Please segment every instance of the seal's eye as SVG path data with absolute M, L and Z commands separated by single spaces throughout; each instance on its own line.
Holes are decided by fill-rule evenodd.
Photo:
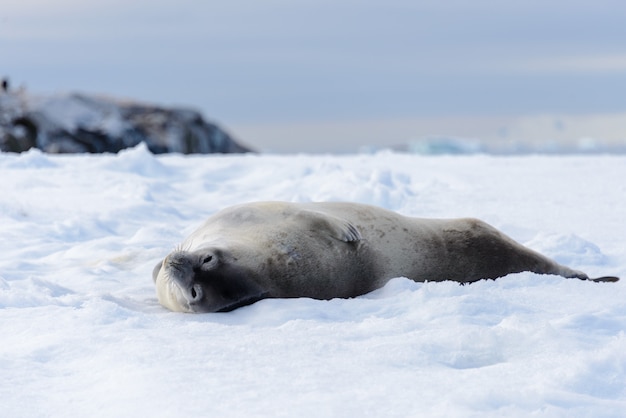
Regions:
M 210 256 L 205 257 L 203 261 L 203 265 L 204 264 L 211 262 L 213 258 L 213 256 L 208 255 Z

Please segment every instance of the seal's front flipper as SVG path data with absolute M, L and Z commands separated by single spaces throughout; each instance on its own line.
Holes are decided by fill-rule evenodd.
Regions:
M 334 238 L 349 243 L 353 243 L 361 240 L 362 236 L 358 228 L 348 221 L 338 217 L 321 212 L 308 210 L 304 210 L 298 213 L 299 218 L 307 222 L 309 229 L 319 232 L 329 233 Z
M 604 276 L 602 277 L 587 279 L 594 282 L 616 282 L 620 280 L 618 277 L 612 276 Z
M 361 240 L 361 235 L 358 229 L 352 224 L 347 221 L 343 221 L 338 218 L 337 217 L 337 221 L 342 223 L 335 226 L 339 228 L 335 232 L 336 237 L 343 241 L 348 242 L 355 242 Z

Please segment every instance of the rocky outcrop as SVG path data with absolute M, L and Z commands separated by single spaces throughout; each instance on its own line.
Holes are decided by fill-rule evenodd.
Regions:
M 250 149 L 238 143 L 227 133 L 215 124 L 206 121 L 198 111 L 182 108 L 169 108 L 83 94 L 61 94 L 46 96 L 31 96 L 22 91 L 0 91 L 0 151 L 21 152 L 34 147 L 50 153 L 115 153 L 123 149 L 135 146 L 143 141 L 152 153 L 176 152 L 185 154 L 198 153 L 237 153 L 250 151 Z

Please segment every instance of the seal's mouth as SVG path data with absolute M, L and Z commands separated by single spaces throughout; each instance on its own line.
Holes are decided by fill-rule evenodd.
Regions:
M 158 286 L 165 291 L 159 291 L 158 296 L 160 303 L 167 308 L 175 312 L 194 313 L 229 312 L 241 307 L 249 305 L 266 298 L 271 294 L 268 292 L 263 292 L 256 295 L 244 297 L 238 300 L 226 300 L 219 297 L 211 307 L 207 302 L 207 295 L 205 290 L 200 283 L 195 283 L 187 288 L 169 274 L 165 274 L 162 278 L 164 281 L 163 286 Z

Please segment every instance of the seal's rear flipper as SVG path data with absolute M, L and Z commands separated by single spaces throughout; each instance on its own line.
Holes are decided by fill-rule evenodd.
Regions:
M 588 280 L 595 282 L 616 282 L 620 280 L 618 277 L 612 276 L 603 276 L 605 277 L 601 277 L 589 279 Z

